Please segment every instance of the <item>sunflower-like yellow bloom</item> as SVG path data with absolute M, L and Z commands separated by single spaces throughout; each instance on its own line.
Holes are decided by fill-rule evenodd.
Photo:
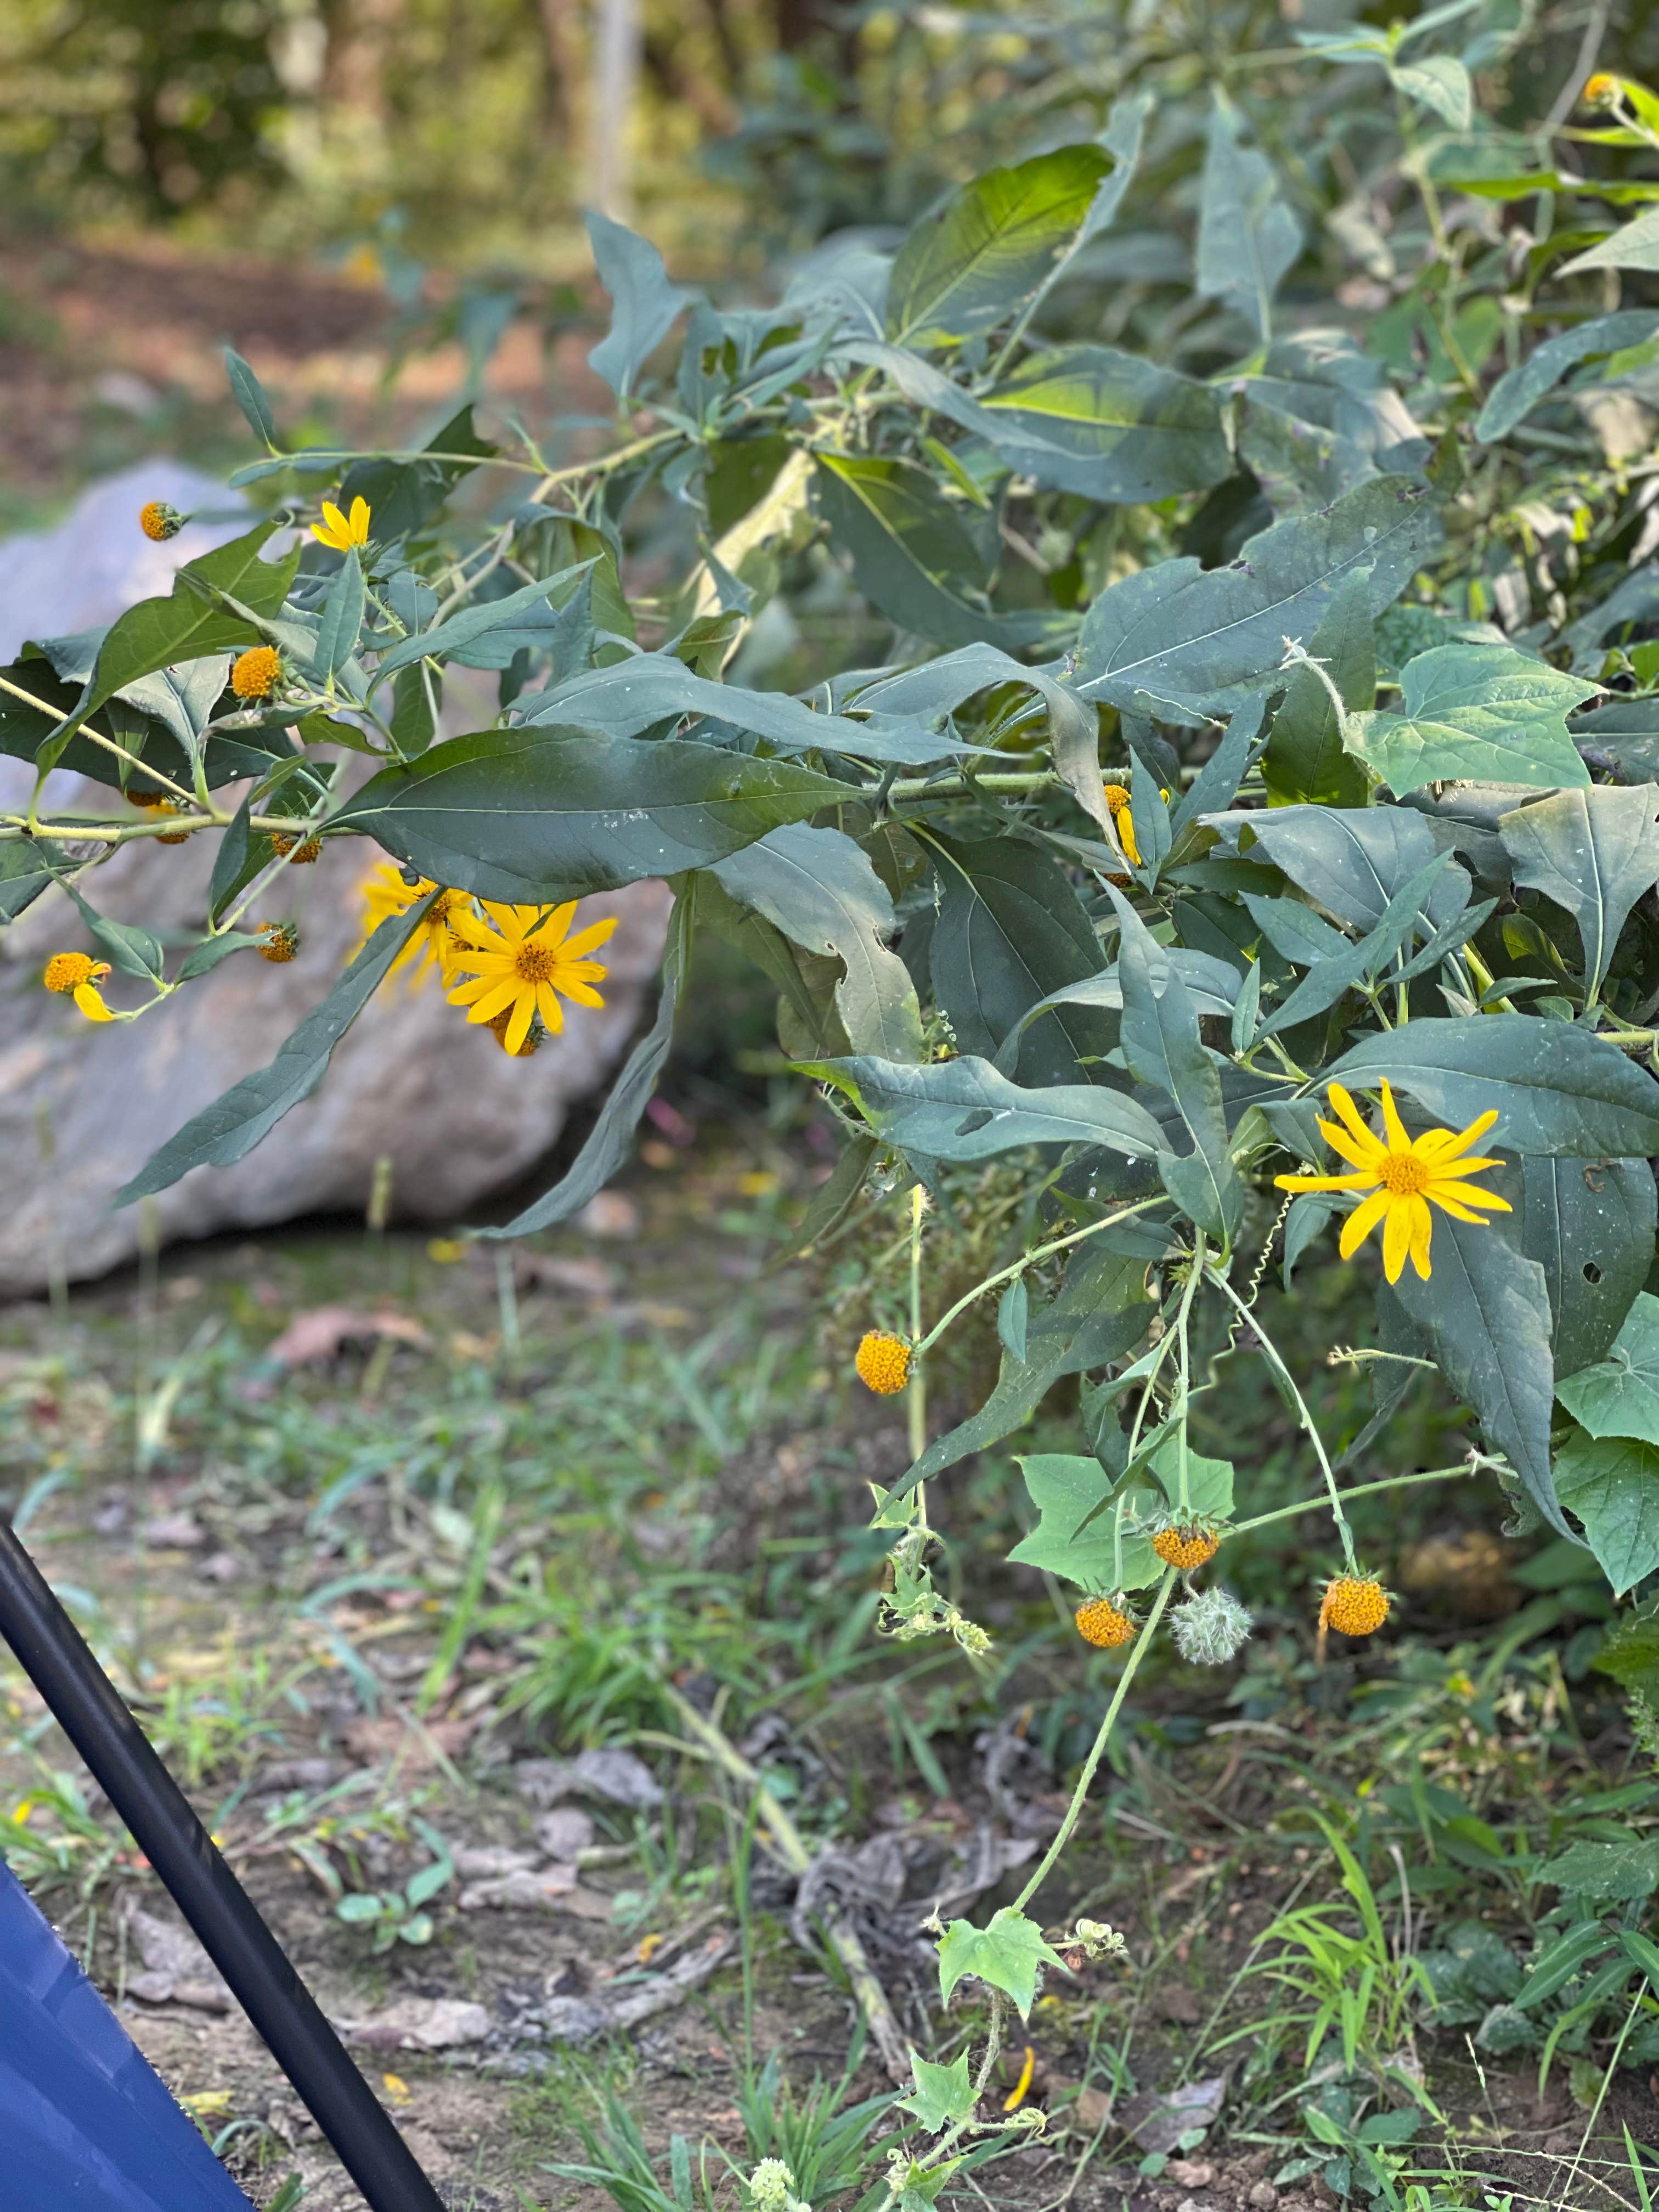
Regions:
M 617 925 L 611 917 L 570 936 L 576 902 L 550 908 L 483 902 L 486 922 L 462 907 L 449 916 L 448 926 L 457 941 L 453 965 L 470 978 L 448 993 L 450 1003 L 468 1006 L 468 1021 L 486 1025 L 504 1011 L 510 1014 L 501 1042 L 507 1053 L 517 1055 L 538 1012 L 547 1033 L 558 1034 L 564 1024 L 560 994 L 578 1005 L 599 1009 L 605 1003 L 593 986 L 609 973 L 605 965 L 586 957 L 606 942 Z
M 453 978 L 459 946 L 451 929 L 453 918 L 468 907 L 467 895 L 452 889 L 440 890 L 431 880 L 422 878 L 410 884 L 398 865 L 386 861 L 371 869 L 360 884 L 364 903 L 362 930 L 353 956 L 384 921 L 402 915 L 436 890 L 438 893 L 422 921 L 393 963 L 389 974 L 408 969 L 406 979 L 411 989 L 422 987 L 434 965 L 447 985 Z
M 1435 1127 L 1412 1139 L 1401 1121 L 1389 1083 L 1381 1084 L 1386 1144 L 1362 1120 L 1349 1092 L 1337 1083 L 1329 1085 L 1328 1100 L 1342 1127 L 1322 1120 L 1318 1125 L 1329 1145 L 1356 1170 L 1346 1176 L 1279 1176 L 1276 1186 L 1285 1190 L 1368 1193 L 1348 1217 L 1340 1240 L 1340 1255 L 1349 1260 L 1379 1221 L 1384 1224 L 1384 1271 L 1390 1284 L 1398 1280 L 1408 1255 L 1420 1279 L 1431 1276 L 1431 1202 L 1461 1222 L 1480 1222 L 1481 1211 L 1511 1212 L 1509 1201 L 1463 1179 L 1504 1164 L 1492 1158 L 1466 1158 L 1468 1149 L 1492 1127 L 1499 1116 L 1489 1109 L 1461 1133 Z
M 1125 856 L 1132 866 L 1139 866 L 1140 859 L 1135 838 L 1131 806 L 1131 794 L 1127 788 L 1116 783 L 1105 783 L 1103 787 L 1103 799 Z
M 323 504 L 323 523 L 312 525 L 313 536 L 325 546 L 343 552 L 366 545 L 368 538 L 371 511 L 366 500 L 360 495 L 353 499 L 349 519 L 334 502 L 325 501 Z

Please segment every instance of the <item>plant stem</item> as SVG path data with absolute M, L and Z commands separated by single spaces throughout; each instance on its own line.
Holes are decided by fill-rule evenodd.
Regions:
M 1054 1867 L 1078 1824 L 1090 1788 L 1131 1683 L 1163 1615 L 1176 1579 L 1176 1570 L 1170 1567 L 1164 1575 L 1152 1609 L 1133 1645 L 1061 1823 L 1049 1847 L 1012 1908 L 1022 1912 Z
M 921 1333 L 921 1233 L 927 1193 L 919 1182 L 912 1188 L 909 1274 L 910 1335 L 913 1347 L 917 1347 Z M 913 1348 L 907 1395 L 908 1439 L 912 1464 L 921 1457 L 927 1444 L 926 1391 L 925 1370 L 916 1349 Z M 926 1525 L 925 1484 L 918 1483 L 916 1492 L 917 1511 L 922 1524 Z
M 1450 1479 L 1471 1473 L 1467 1462 L 1452 1466 L 1390 1477 L 1347 1489 L 1342 1494 L 1345 1503 L 1363 1496 L 1423 1483 Z M 1305 1500 L 1232 1525 L 1229 1534 L 1236 1536 L 1315 1510 L 1316 1501 Z
M 1273 1343 L 1260 1322 L 1223 1275 L 1211 1268 L 1209 1275 L 1249 1325 L 1265 1356 L 1278 1373 L 1293 1399 L 1302 1425 L 1307 1431 L 1323 1474 L 1334 1518 L 1349 1572 L 1357 1571 L 1352 1539 L 1330 1462 L 1306 1401 Z
M 929 1349 L 963 1311 L 986 1292 L 1010 1280 L 1036 1262 L 1164 1201 L 1163 1194 L 1138 1202 L 1022 1255 L 1020 1259 L 981 1282 L 959 1298 L 914 1348 L 917 1356 Z

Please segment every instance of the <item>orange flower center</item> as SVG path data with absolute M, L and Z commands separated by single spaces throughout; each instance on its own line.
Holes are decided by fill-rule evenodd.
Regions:
M 1105 783 L 1103 787 L 1103 799 L 1109 811 L 1115 815 L 1131 805 L 1131 794 L 1126 787 L 1114 783 Z
M 1420 1196 L 1427 1188 L 1430 1179 L 1429 1167 L 1413 1152 L 1389 1152 L 1380 1163 L 1378 1170 L 1382 1185 L 1392 1196 L 1403 1198 Z
M 520 945 L 514 953 L 514 965 L 519 976 L 528 984 L 538 985 L 552 980 L 557 968 L 557 956 L 555 949 L 537 939 L 531 939 Z

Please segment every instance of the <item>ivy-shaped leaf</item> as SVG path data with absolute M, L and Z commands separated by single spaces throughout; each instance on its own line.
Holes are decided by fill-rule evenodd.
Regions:
M 926 2132 L 937 2133 L 972 2118 L 975 2100 L 969 2076 L 969 2054 L 965 2051 L 952 2063 L 945 2066 L 926 2061 L 913 2051 L 910 2055 L 915 2088 L 911 2094 L 896 2100 L 899 2108 L 911 2112 Z
M 1011 1998 L 1023 2018 L 1028 2016 L 1036 1997 L 1038 1974 L 1048 1966 L 1065 1967 L 1063 1960 L 1043 1939 L 1040 1927 L 1012 1906 L 999 1910 L 984 1929 L 960 1918 L 951 1923 L 939 1946 L 940 2001 L 947 2002 L 958 1981 L 970 1975 L 1003 1991 Z

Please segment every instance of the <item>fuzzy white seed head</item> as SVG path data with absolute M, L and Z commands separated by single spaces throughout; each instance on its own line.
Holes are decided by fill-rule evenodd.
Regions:
M 1212 1585 L 1188 1598 L 1169 1615 L 1171 1632 L 1181 1656 L 1192 1664 L 1214 1666 L 1227 1664 L 1236 1656 L 1251 1633 L 1254 1624 L 1249 1611 L 1225 1589 Z

